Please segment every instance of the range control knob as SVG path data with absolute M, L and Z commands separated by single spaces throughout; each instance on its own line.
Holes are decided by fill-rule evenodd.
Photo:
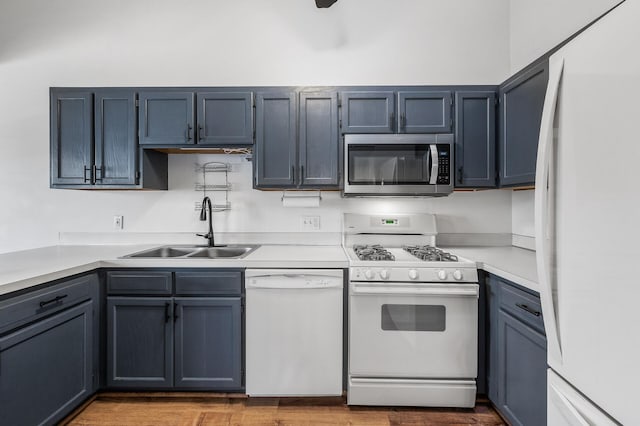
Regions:
M 447 274 L 445 270 L 439 270 L 437 273 L 438 278 L 441 280 L 445 280 L 447 278 Z
M 408 272 L 408 275 L 411 280 L 416 280 L 418 277 L 418 271 L 414 269 L 410 269 Z
M 371 279 L 373 279 L 375 275 L 373 271 L 371 270 L 366 270 L 364 273 L 365 277 L 370 280 Z
M 388 270 L 384 270 L 384 269 L 380 271 L 379 274 L 382 279 L 385 280 L 389 279 L 389 277 L 390 275 Z
M 463 276 L 461 271 L 460 270 L 456 270 L 453 272 L 453 276 L 455 280 L 461 280 Z

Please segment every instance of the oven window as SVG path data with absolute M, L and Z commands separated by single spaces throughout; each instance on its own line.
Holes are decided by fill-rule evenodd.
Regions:
M 366 185 L 393 185 L 426 184 L 429 179 L 429 144 L 377 144 L 375 145 L 355 145 L 349 146 L 348 157 L 348 176 L 349 184 Z
M 392 304 L 383 304 L 381 308 L 381 324 L 382 330 L 397 331 L 436 331 L 440 332 L 445 331 L 446 321 L 446 308 L 442 305 L 414 305 Z

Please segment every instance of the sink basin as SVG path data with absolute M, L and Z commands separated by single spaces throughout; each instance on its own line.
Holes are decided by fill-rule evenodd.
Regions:
M 201 249 L 190 255 L 187 257 L 194 258 L 240 258 L 245 256 L 251 251 L 255 249 L 255 247 L 213 247 L 211 248 L 207 248 Z
M 241 246 L 235 245 L 214 247 L 198 246 L 167 246 L 159 247 L 123 256 L 123 258 L 174 258 L 187 259 L 191 258 L 198 259 L 206 258 L 211 259 L 223 258 L 230 259 L 238 259 L 246 256 L 260 246 L 256 245 L 245 245 Z
M 134 258 L 140 257 L 143 258 L 172 258 L 185 256 L 193 252 L 195 248 L 161 247 L 157 248 L 151 249 L 125 256 L 123 257 Z

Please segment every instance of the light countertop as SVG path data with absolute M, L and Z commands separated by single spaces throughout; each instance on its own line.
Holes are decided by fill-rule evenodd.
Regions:
M 120 257 L 157 246 L 157 244 L 145 245 L 61 245 L 8 253 L 0 255 L 0 295 L 24 289 L 33 286 L 99 268 L 137 267 L 148 268 L 183 268 L 187 267 L 202 268 L 234 267 L 241 268 L 348 268 L 348 259 L 341 245 L 262 245 L 243 259 L 213 259 L 131 258 L 121 259 Z M 539 291 L 535 259 L 535 252 L 515 247 L 446 247 L 449 251 L 476 262 L 479 268 L 535 291 Z
M 479 268 L 529 289 L 538 292 L 540 291 L 538 280 L 536 265 L 536 252 L 529 250 L 511 246 L 504 246 L 500 247 L 446 247 L 446 250 L 452 253 L 476 262 Z
M 131 258 L 121 259 L 120 257 L 157 246 L 153 245 L 84 245 L 80 246 L 64 245 L 0 254 L 0 295 L 24 289 L 33 286 L 102 267 L 115 268 L 119 267 L 178 268 L 193 267 L 200 268 L 204 267 L 215 268 L 221 267 L 260 268 L 348 268 L 348 260 L 341 246 L 263 245 L 242 259 L 213 259 Z

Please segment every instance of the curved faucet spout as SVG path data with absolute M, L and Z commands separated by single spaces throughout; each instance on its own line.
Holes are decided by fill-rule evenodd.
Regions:
M 207 234 L 196 234 L 208 239 L 208 247 L 215 247 L 213 228 L 212 221 L 212 203 L 209 197 L 205 196 L 202 202 L 202 206 L 200 214 L 200 220 L 203 221 L 207 220 L 207 211 L 208 215 L 209 228 Z

